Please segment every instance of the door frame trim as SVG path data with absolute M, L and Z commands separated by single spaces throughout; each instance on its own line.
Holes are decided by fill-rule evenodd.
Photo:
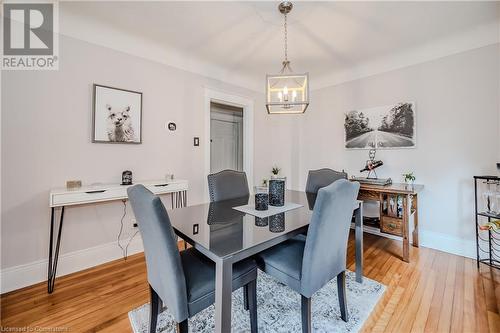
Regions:
M 210 103 L 214 102 L 243 108 L 243 169 L 247 176 L 250 193 L 253 193 L 253 153 L 254 131 L 254 101 L 251 99 L 246 97 L 209 88 L 205 88 L 205 114 L 204 118 L 205 126 L 205 143 L 206 141 L 204 152 L 205 156 L 204 160 L 205 178 L 205 199 L 208 199 L 208 185 L 206 178 L 210 173 L 210 116 L 211 110 Z

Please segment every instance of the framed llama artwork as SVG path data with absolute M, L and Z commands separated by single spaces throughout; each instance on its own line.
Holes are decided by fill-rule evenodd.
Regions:
M 138 144 L 142 143 L 142 93 L 129 90 L 94 84 L 93 87 L 93 111 L 92 142 L 97 143 L 109 143 Z

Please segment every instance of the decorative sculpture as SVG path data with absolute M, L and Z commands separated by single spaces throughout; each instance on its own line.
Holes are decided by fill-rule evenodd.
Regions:
M 361 172 L 368 171 L 367 179 L 378 179 L 375 169 L 383 165 L 383 162 L 380 160 L 375 160 L 376 150 L 374 149 L 370 149 L 369 154 L 369 160 L 366 161 L 366 164 L 364 168 L 359 171 Z

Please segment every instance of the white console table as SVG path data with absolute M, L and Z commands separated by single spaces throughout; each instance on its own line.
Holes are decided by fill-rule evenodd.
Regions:
M 100 184 L 96 185 L 86 186 L 74 189 L 60 188 L 50 191 L 49 205 L 51 209 L 51 220 L 49 245 L 48 282 L 48 293 L 52 293 L 54 289 L 59 252 L 64 215 L 64 210 L 66 206 L 71 206 L 87 204 L 91 204 L 128 199 L 127 188 L 133 185 L 105 184 Z M 160 180 L 158 181 L 147 181 L 133 183 L 143 185 L 156 195 L 171 194 L 171 203 L 172 209 L 187 206 L 187 202 L 188 180 L 180 180 L 164 181 Z M 57 229 L 57 237 L 54 245 L 55 219 L 56 208 L 60 208 L 60 212 L 59 225 Z

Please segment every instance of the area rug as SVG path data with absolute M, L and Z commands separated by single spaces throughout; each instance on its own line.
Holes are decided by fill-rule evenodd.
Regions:
M 314 332 L 356 332 L 360 330 L 363 324 L 385 291 L 385 286 L 373 280 L 364 277 L 363 284 L 356 283 L 354 272 L 348 272 L 346 276 L 349 322 L 342 321 L 338 302 L 336 279 L 333 280 L 312 296 L 312 324 Z M 259 271 L 257 286 L 259 332 L 301 332 L 301 308 L 300 295 L 268 275 Z M 232 332 L 250 332 L 249 312 L 243 309 L 243 296 L 241 289 L 232 293 Z M 189 332 L 214 332 L 214 307 L 213 305 L 199 313 L 189 320 Z M 129 312 L 129 317 L 134 333 L 148 333 L 150 304 L 145 304 Z M 175 333 L 175 323 L 167 308 L 160 315 L 158 320 L 157 333 Z

